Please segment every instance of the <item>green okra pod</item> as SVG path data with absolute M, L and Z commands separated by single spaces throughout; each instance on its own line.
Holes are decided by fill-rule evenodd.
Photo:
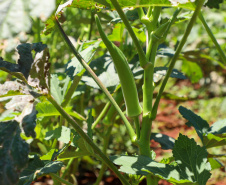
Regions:
M 99 19 L 97 15 L 95 15 L 96 25 L 97 23 L 98 30 L 103 41 L 110 53 L 112 58 L 119 77 L 123 93 L 124 100 L 125 100 L 127 115 L 130 117 L 139 116 L 137 115 L 141 114 L 142 110 L 139 103 L 137 90 L 133 75 L 130 69 L 126 58 L 120 49 L 116 46 L 108 39 L 103 30 L 100 23 Z

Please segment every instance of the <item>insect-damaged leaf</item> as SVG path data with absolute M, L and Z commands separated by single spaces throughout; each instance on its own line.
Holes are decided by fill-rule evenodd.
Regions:
M 18 184 L 19 185 L 29 185 L 38 177 L 46 174 L 55 173 L 59 171 L 62 168 L 63 164 L 62 162 L 58 161 L 45 161 L 45 162 L 41 160 L 36 156 L 35 156 L 34 160 L 30 163 L 26 169 L 22 172 L 20 176 L 20 180 Z
M 24 43 L 25 44 L 20 44 L 17 48 L 20 57 L 18 61 L 18 64 L 13 64 L 9 62 L 5 61 L 1 58 L 0 59 L 0 69 L 9 73 L 24 81 L 25 82 L 43 92 L 49 92 L 49 88 L 50 80 L 49 73 L 50 63 L 48 62 L 49 58 L 49 54 L 47 46 L 41 43 L 36 43 L 32 44 Z M 32 50 L 36 51 L 35 55 L 35 59 L 33 60 L 32 54 Z
M 26 142 L 21 139 L 20 135 L 21 131 L 19 127 L 19 123 L 14 120 L 6 122 L 0 122 L 0 146 L 1 144 L 0 151 L 0 184 L 15 185 L 18 180 L 19 176 L 19 173 L 22 168 L 26 166 L 28 159 L 29 146 Z

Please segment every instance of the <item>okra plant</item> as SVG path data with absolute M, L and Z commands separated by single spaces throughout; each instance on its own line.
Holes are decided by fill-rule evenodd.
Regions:
M 0 184 L 15 185 L 29 185 L 38 178 L 45 175 L 50 175 L 56 184 L 76 184 L 76 179 L 72 172 L 74 183 L 70 182 L 69 174 L 72 169 L 76 171 L 81 160 L 85 159 L 101 165 L 95 184 L 100 184 L 106 170 L 110 168 L 123 184 L 138 184 L 145 179 L 148 185 L 157 185 L 159 181 L 163 179 L 173 184 L 184 184 L 205 185 L 211 176 L 211 169 L 220 168 L 224 165 L 216 158 L 226 156 L 212 153 L 207 149 L 226 145 L 226 120 L 220 120 L 211 125 L 192 111 L 182 106 L 178 107 L 180 114 L 188 121 L 186 125 L 194 127 L 201 142 L 201 147 L 193 138 L 180 134 L 176 140 L 166 135 L 152 132 L 152 127 L 155 122 L 160 101 L 170 77 L 181 79 L 188 78 L 175 68 L 176 61 L 184 57 L 183 49 L 195 24 L 199 20 L 202 24 L 221 59 L 219 63 L 223 67 L 226 63 L 226 58 L 224 50 L 217 41 L 202 13 L 202 8 L 218 8 L 224 0 L 155 0 L 151 1 L 145 0 L 140 1 L 132 0 L 70 0 L 65 2 L 57 1 L 57 7 L 50 17 L 44 21 L 45 25 L 43 32 L 46 36 L 41 35 L 41 22 L 39 18 L 34 19 L 34 30 L 35 35 L 34 43 L 22 43 L 16 47 L 19 57 L 17 63 L 12 63 L 0 57 L 0 69 L 12 76 L 11 80 L 1 84 L 0 101 L 10 101 L 5 104 L 6 111 L 1 115 L 0 130 Z M 69 13 L 76 8 L 80 13 L 87 11 L 91 12 L 90 24 L 88 37 L 81 38 L 82 45 L 75 43 L 68 33 L 73 30 L 65 30 L 64 21 L 74 18 Z M 158 52 L 162 49 L 163 55 L 169 56 L 163 46 L 167 45 L 167 37 L 171 32 L 173 26 L 177 25 L 181 20 L 186 28 L 183 33 L 165 66 L 158 66 Z M 131 143 L 133 152 L 115 153 L 109 154 L 108 150 L 112 144 L 112 134 L 115 129 L 122 138 L 123 142 Z M 156 154 L 150 147 L 151 138 L 160 143 L 163 148 L 172 150 L 172 156 L 159 161 L 155 160 Z M 58 55 L 58 40 L 64 40 L 62 48 L 66 51 L 65 56 L 67 63 L 59 72 L 56 67 L 57 60 L 51 60 L 52 55 Z M 97 101 L 102 91 L 101 98 L 106 97 L 105 105 L 97 110 L 93 101 Z M 126 129 L 127 137 L 120 133 L 117 123 L 121 121 Z M 164 9 L 169 9 L 173 12 L 170 18 L 163 18 Z M 114 32 L 116 28 L 120 35 L 120 44 L 115 43 Z M 112 25 L 116 25 L 111 36 L 107 32 Z M 10 22 L 0 20 L 1 29 Z M 44 43 L 49 39 L 53 42 L 49 47 Z M 188 17 L 182 18 L 184 13 L 189 13 Z M 122 35 L 127 35 L 124 41 Z M 126 46 L 130 50 L 123 50 Z M 10 9 L 10 5 L 6 8 Z M 4 38 L 4 34 L 0 35 Z

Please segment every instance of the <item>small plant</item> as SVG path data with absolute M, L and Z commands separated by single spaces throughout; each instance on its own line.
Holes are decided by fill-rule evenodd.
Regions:
M 222 60 L 221 65 L 225 65 L 226 58 L 224 53 L 207 24 L 201 12 L 204 5 L 213 8 L 219 8 L 220 1 L 210 0 L 182 1 L 178 0 L 144 1 L 102 0 L 90 1 L 92 0 L 76 1 L 71 0 L 59 6 L 52 17 L 46 20 L 45 34 L 60 34 L 74 57 L 67 64 L 63 73 L 57 73 L 55 64 L 50 62 L 51 58 L 48 46 L 40 42 L 31 44 L 23 43 L 17 46 L 19 57 L 18 63 L 12 63 L 0 58 L 0 69 L 17 78 L 0 85 L 1 101 L 10 100 L 6 105 L 5 117 L 1 117 L 0 128 L 0 184 L 9 184 L 28 185 L 39 177 L 49 174 L 56 183 L 73 184 L 66 179 L 72 164 L 79 164 L 79 159 L 86 156 L 97 165 L 96 159 L 102 163 L 95 185 L 99 184 L 107 168 L 111 169 L 123 184 L 139 184 L 145 177 L 148 185 L 155 185 L 162 179 L 174 184 L 184 184 L 205 185 L 211 176 L 211 169 L 222 167 L 221 163 L 215 158 L 225 156 L 212 154 L 207 149 L 226 145 L 226 120 L 216 121 L 211 127 L 207 122 L 190 110 L 182 106 L 178 107 L 180 114 L 188 120 L 187 125 L 194 127 L 202 143 L 202 147 L 198 145 L 195 140 L 182 134 L 175 140 L 166 135 L 152 132 L 152 126 L 156 117 L 161 98 L 169 78 L 187 79 L 185 75 L 174 68 L 176 62 L 181 55 L 190 33 L 198 18 L 201 21 Z M 68 11 L 73 8 L 86 9 L 91 9 L 91 20 L 88 41 L 84 43 L 77 49 L 64 31 L 63 22 L 63 10 Z M 170 33 L 171 27 L 183 18 L 179 17 L 183 10 L 192 10 L 182 37 L 172 53 L 169 62 L 164 66 L 158 66 L 157 59 L 158 52 L 161 48 L 164 56 L 168 53 L 162 46 Z M 107 151 L 111 142 L 111 133 L 116 128 L 115 121 L 121 120 L 125 125 L 128 136 L 118 133 L 123 138 L 123 142 L 130 142 L 133 147 L 133 152 L 109 155 Z M 127 31 L 126 41 L 121 40 L 119 47 L 114 42 L 114 35 L 108 36 L 104 31 L 102 24 L 103 17 L 108 17 L 108 12 L 114 11 L 114 19 L 110 18 L 112 24 L 118 24 L 120 33 L 123 34 L 124 26 Z M 172 156 L 159 162 L 155 160 L 155 152 L 150 149 L 150 142 L 152 138 L 164 147 L 172 150 Z M 98 113 L 94 112 L 89 103 L 85 101 L 85 91 L 90 96 L 97 99 L 106 96 L 105 106 Z M 171 18 L 164 18 L 160 16 L 165 7 L 170 7 L 174 12 Z M 57 55 L 57 47 L 56 42 L 51 49 L 51 55 Z M 131 20 L 139 23 L 139 29 L 131 24 Z M 121 8 L 133 7 L 126 12 Z M 90 39 L 95 30 L 95 40 Z M 93 60 L 96 52 L 100 57 Z M 157 88 L 157 94 L 155 98 L 154 94 Z M 97 115 L 95 121 L 93 115 Z M 39 35 L 37 40 L 41 40 Z M 10 110 L 10 105 L 14 108 Z M 97 91 L 93 90 L 93 86 Z

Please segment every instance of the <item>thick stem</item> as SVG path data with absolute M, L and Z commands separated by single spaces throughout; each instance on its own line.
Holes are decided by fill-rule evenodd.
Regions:
M 118 170 L 114 165 L 106 156 L 99 148 L 91 139 L 82 129 L 78 124 L 70 115 L 65 112 L 63 108 L 59 105 L 51 95 L 47 95 L 47 98 L 54 106 L 60 113 L 76 131 L 88 144 L 99 157 L 118 177 L 122 183 L 129 185 L 128 181 L 125 178 Z
M 147 61 L 145 55 L 145 54 L 140 44 L 138 39 L 135 34 L 132 28 L 130 23 L 129 22 L 122 9 L 117 0 L 111 0 L 112 3 L 116 10 L 120 16 L 120 17 L 125 25 L 135 45 L 137 49 L 139 57 L 140 62 L 140 66 L 144 68 L 145 68 L 146 63 L 147 65 Z
M 59 30 L 68 46 L 71 50 L 75 56 L 81 64 L 87 71 L 92 77 L 94 80 L 103 91 L 110 101 L 112 103 L 119 114 L 124 122 L 129 134 L 130 138 L 133 143 L 136 141 L 136 135 L 131 125 L 121 110 L 118 105 L 115 101 L 114 99 L 106 88 L 93 71 L 74 47 L 73 45 L 63 30 L 56 17 L 55 22 Z
M 222 58 L 224 64 L 226 64 L 226 57 L 223 50 L 222 49 L 214 36 L 211 30 L 207 24 L 201 12 L 199 14 L 199 18 L 206 30 L 213 43 L 215 44 L 215 46 L 219 53 L 221 58 Z
M 159 103 L 161 97 L 168 80 L 176 62 L 178 57 L 180 53 L 183 48 L 184 44 L 185 44 L 190 33 L 194 24 L 205 1 L 206 0 L 199 0 L 201 1 L 197 1 L 197 6 L 189 23 L 188 24 L 188 25 L 182 39 L 179 44 L 175 53 L 170 63 L 170 65 L 167 71 L 167 73 L 163 81 L 155 101 L 152 111 L 152 120 L 154 120 L 156 118 L 157 110 Z

